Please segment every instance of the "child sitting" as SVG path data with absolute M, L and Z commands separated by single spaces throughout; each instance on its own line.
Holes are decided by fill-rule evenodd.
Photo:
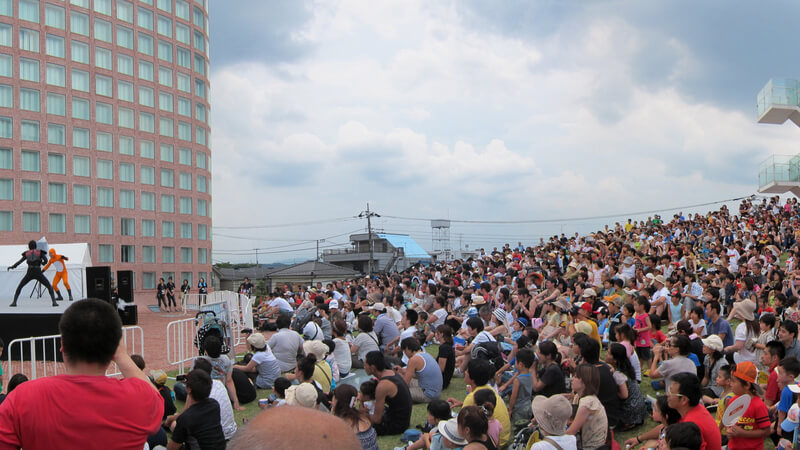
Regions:
M 691 310 L 689 315 L 690 319 L 689 321 L 694 334 L 697 334 L 697 336 L 706 336 L 706 323 L 704 319 L 704 310 L 702 306 L 697 306 Z
M 493 442 L 500 442 L 500 435 L 502 428 L 502 424 L 498 419 L 494 417 L 494 413 L 498 400 L 497 395 L 493 389 L 482 389 L 477 391 L 476 391 L 473 398 L 476 406 L 483 409 L 488 419 L 488 429 L 487 433 Z
M 516 377 L 513 381 L 512 390 L 509 401 L 508 407 L 512 412 L 511 420 L 512 426 L 520 424 L 525 427 L 530 421 L 532 416 L 531 406 L 532 396 L 532 383 L 531 368 L 535 362 L 535 356 L 532 350 L 528 349 L 521 349 L 516 356 L 516 368 L 518 372 Z
M 736 365 L 732 372 L 731 385 L 732 392 L 738 396 L 747 394 L 751 396 L 750 405 L 735 425 L 726 428 L 726 433 L 728 437 L 728 447 L 732 449 L 736 448 L 763 449 L 765 438 L 770 435 L 771 429 L 768 411 L 762 399 L 763 391 L 756 382 L 758 372 L 755 364 L 749 361 L 745 361 Z
M 651 328 L 651 341 L 654 345 L 658 344 L 662 344 L 667 338 L 665 334 L 661 330 L 661 326 L 662 322 L 660 317 L 656 313 L 650 314 Z
M 723 388 L 723 392 L 719 396 L 715 418 L 715 420 L 720 429 L 723 445 L 725 445 L 727 441 L 725 427 L 722 425 L 721 420 L 728 405 L 735 396 L 731 388 L 731 368 L 728 364 L 719 369 L 716 381 L 717 385 Z
M 434 400 L 427 405 L 427 420 L 426 427 L 432 430 L 422 434 L 421 438 L 409 446 L 404 448 L 408 450 L 426 449 L 435 450 L 444 450 L 443 436 L 438 431 L 438 426 L 439 422 L 451 419 L 451 411 L 450 406 L 445 400 Z
M 358 399 L 362 409 L 368 410 L 370 417 L 374 412 L 375 407 L 374 402 L 375 398 L 375 394 L 378 382 L 375 378 L 361 383 L 359 390 Z

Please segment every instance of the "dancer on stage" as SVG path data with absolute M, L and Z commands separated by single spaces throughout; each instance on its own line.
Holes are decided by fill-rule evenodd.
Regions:
M 53 289 L 50 283 L 44 275 L 41 268 L 42 265 L 47 263 L 48 259 L 43 251 L 37 249 L 36 241 L 31 240 L 28 245 L 29 250 L 23 253 L 21 259 L 13 265 L 8 267 L 7 271 L 13 269 L 20 265 L 23 261 L 27 262 L 28 268 L 27 272 L 17 287 L 11 307 L 16 307 L 17 300 L 22 289 L 29 281 L 36 280 L 43 286 L 47 288 L 51 298 L 53 307 L 57 307 L 58 305 L 55 299 Z
M 53 264 L 56 269 L 56 274 L 52 282 L 52 286 L 56 295 L 56 300 L 63 300 L 63 298 L 58 287 L 59 282 L 63 282 L 64 286 L 67 289 L 69 301 L 73 301 L 70 285 L 69 286 L 68 274 L 65 263 L 68 259 L 68 257 L 57 254 L 54 248 L 50 248 L 49 251 L 50 259 L 42 269 L 42 272 L 46 272 L 48 268 Z

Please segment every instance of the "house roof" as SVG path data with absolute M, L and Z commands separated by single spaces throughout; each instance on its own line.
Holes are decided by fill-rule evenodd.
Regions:
M 405 257 L 409 259 L 430 259 L 431 255 L 426 252 L 415 240 L 408 235 L 381 233 L 377 233 L 377 236 L 388 241 L 394 248 L 403 248 Z
M 273 268 L 268 268 L 256 266 L 257 267 L 237 268 L 222 268 L 214 267 L 214 271 L 216 272 L 221 280 L 240 280 L 246 277 L 251 280 L 255 280 L 267 278 L 268 274 L 279 269 Z
M 313 275 L 318 277 L 322 276 L 343 278 L 352 278 L 360 276 L 359 272 L 343 267 L 319 261 L 310 260 L 305 262 L 274 270 L 268 274 L 269 278 L 300 276 L 309 276 Z

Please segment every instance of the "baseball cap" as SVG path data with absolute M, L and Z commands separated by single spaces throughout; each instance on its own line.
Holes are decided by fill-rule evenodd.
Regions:
M 733 375 L 742 380 L 751 383 L 755 383 L 756 379 L 758 375 L 758 371 L 756 367 L 752 362 L 748 361 L 744 361 L 736 365 Z
M 792 405 L 787 413 L 786 418 L 781 424 L 782 430 L 786 432 L 792 432 L 796 430 L 800 424 L 800 406 L 796 403 Z
M 467 315 L 470 317 L 477 317 L 478 315 L 478 309 L 475 307 L 470 307 L 467 311 Z

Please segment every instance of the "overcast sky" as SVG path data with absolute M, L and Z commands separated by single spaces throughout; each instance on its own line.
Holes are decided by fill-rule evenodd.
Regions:
M 228 251 L 259 249 L 259 262 L 314 257 L 316 239 L 327 238 L 322 247 L 347 242 L 347 235 L 366 226 L 364 220 L 348 219 L 369 206 L 383 216 L 505 221 L 600 216 L 683 206 L 749 195 L 757 190 L 757 164 L 771 154 L 797 154 L 800 129 L 790 123 L 781 126 L 756 124 L 756 95 L 770 78 L 800 77 L 800 52 L 795 35 L 800 3 L 788 1 L 765 4 L 751 1 L 486 1 L 382 0 L 378 1 L 210 0 L 214 261 L 255 261 L 255 255 L 234 255 Z M 451 224 L 453 246 L 487 247 L 520 240 L 529 245 L 546 233 L 586 231 L 627 217 L 617 219 L 525 225 Z M 411 233 L 425 249 L 432 247 L 429 222 L 379 218 L 374 224 L 388 232 Z M 229 229 L 224 227 L 310 223 L 268 228 Z

